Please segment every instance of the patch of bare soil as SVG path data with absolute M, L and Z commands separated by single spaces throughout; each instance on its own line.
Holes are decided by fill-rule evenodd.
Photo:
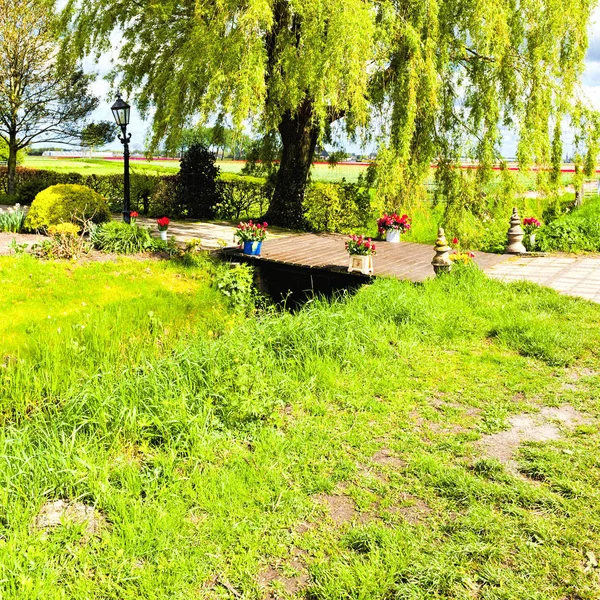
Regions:
M 406 461 L 394 455 L 392 451 L 386 448 L 382 448 L 374 454 L 371 460 L 376 463 L 380 465 L 387 466 L 400 469 L 406 466 Z
M 56 500 L 43 505 L 40 511 L 33 521 L 34 528 L 48 532 L 57 527 L 68 525 L 78 525 L 82 524 L 85 526 L 84 531 L 86 537 L 97 535 L 106 527 L 107 523 L 105 517 L 93 507 L 79 502 L 70 502 L 63 500 Z
M 28 247 L 34 244 L 41 242 L 45 237 L 45 236 L 33 234 L 20 234 L 0 232 L 0 255 L 13 255 L 14 251 L 11 247 L 13 240 L 20 245 L 24 244 Z
M 561 435 L 561 428 L 572 429 L 579 425 L 590 423 L 590 418 L 569 405 L 564 405 L 560 407 L 543 407 L 539 413 L 532 414 L 528 413 L 516 415 L 509 418 L 511 428 L 505 431 L 485 436 L 480 443 L 488 457 L 495 458 L 508 465 L 513 466 L 512 456 L 523 442 L 543 442 L 560 439 Z
M 598 376 L 599 373 L 590 368 L 584 368 L 577 368 L 573 369 L 569 372 L 568 377 L 574 381 L 579 381 L 583 377 L 589 377 Z
M 422 523 L 427 516 L 431 514 L 432 510 L 422 499 L 410 494 L 403 494 L 402 500 L 402 504 L 392 506 L 387 509 L 390 513 L 401 516 L 406 521 L 411 524 L 416 525 Z
M 315 500 L 320 504 L 324 505 L 327 509 L 330 517 L 335 524 L 339 526 L 352 520 L 356 515 L 356 511 L 354 503 L 348 496 L 342 495 L 319 494 L 315 496 Z
M 302 558 L 303 552 L 298 549 L 293 549 L 291 558 L 287 561 L 275 566 L 269 566 L 258 575 L 258 582 L 261 587 L 265 589 L 265 595 L 262 597 L 266 600 L 275 600 L 281 597 L 277 590 L 283 590 L 286 595 L 293 595 L 298 593 L 309 584 L 310 579 Z

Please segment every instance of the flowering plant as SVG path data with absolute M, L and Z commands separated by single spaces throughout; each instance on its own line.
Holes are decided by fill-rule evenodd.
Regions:
M 524 229 L 526 234 L 530 235 L 534 233 L 541 225 L 540 221 L 533 217 L 523 218 L 523 223 Z
M 247 241 L 257 242 L 257 241 L 261 242 L 265 240 L 267 236 L 267 231 L 268 223 L 255 223 L 251 220 L 246 223 L 242 221 L 238 226 L 235 235 L 239 240 L 240 244 Z
M 411 229 L 411 219 L 405 214 L 401 216 L 395 213 L 393 215 L 389 215 L 385 214 L 377 221 L 378 229 L 380 236 L 389 230 L 398 230 L 400 233 L 404 233 Z
M 165 231 L 168 229 L 170 222 L 169 218 L 167 216 L 157 219 L 158 230 L 161 231 Z
M 449 256 L 450 260 L 457 263 L 461 263 L 467 265 L 471 264 L 476 255 L 473 252 L 461 249 L 459 240 L 455 237 L 452 241 L 452 246 L 454 246 L 454 252 Z
M 131 211 L 133 212 L 130 212 L 130 222 L 133 224 L 135 224 L 136 220 L 139 215 L 139 213 L 135 211 Z
M 364 239 L 362 236 L 351 235 L 349 240 L 344 244 L 349 255 L 360 255 L 364 256 L 376 254 L 376 245 L 372 242 L 371 238 Z

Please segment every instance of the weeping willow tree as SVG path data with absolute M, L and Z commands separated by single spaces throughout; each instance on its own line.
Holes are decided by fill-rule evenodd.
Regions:
M 464 210 L 476 212 L 482 208 L 481 185 L 488 180 L 492 165 L 499 160 L 503 130 L 511 130 L 518 135 L 518 160 L 523 169 L 533 164 L 559 173 L 562 154 L 561 127 L 565 114 L 573 111 L 573 95 L 583 69 L 589 22 L 595 3 L 587 0 L 447 0 L 414 2 L 403 0 L 391 0 L 380 5 L 380 31 L 389 63 L 373 77 L 372 101 L 387 116 L 386 145 L 380 155 L 380 196 L 390 205 L 405 203 L 427 175 L 430 162 L 437 161 L 436 177 L 440 192 L 446 202 L 446 219 L 457 222 Z M 478 166 L 475 177 L 456 167 L 466 158 L 473 159 Z
M 437 177 L 447 201 L 449 216 L 465 208 L 465 197 L 477 204 L 477 194 L 464 194 L 464 178 L 456 167 L 463 156 L 473 157 L 480 166 L 477 176 L 483 183 L 499 153 L 502 127 L 511 128 L 520 134 L 518 156 L 522 165 L 550 163 L 558 142 L 552 138 L 570 107 L 570 97 L 582 71 L 592 2 L 579 0 L 288 0 L 69 0 L 65 10 L 66 56 L 116 52 L 115 82 L 133 94 L 141 113 L 152 117 L 152 144 L 177 147 L 181 133 L 191 121 L 205 121 L 216 115 L 227 115 L 238 128 L 250 122 L 265 134 L 279 134 L 283 151 L 268 219 L 274 223 L 298 228 L 303 225 L 302 203 L 314 152 L 335 121 L 341 120 L 350 137 L 367 128 L 374 114 L 382 121 L 379 194 L 387 205 L 398 205 L 418 190 L 433 160 L 438 163 Z M 116 31 L 122 42 L 115 51 Z
M 373 53 L 376 14 L 369 0 L 149 0 L 139 2 L 124 0 L 70 0 L 65 15 L 69 33 L 67 48 L 69 53 L 99 55 L 111 49 L 114 43 L 113 32 L 119 31 L 123 41 L 118 52 L 118 84 L 131 93 L 135 91 L 136 102 L 143 115 L 152 115 L 152 145 L 156 148 L 163 140 L 168 146 L 177 147 L 179 135 L 191 119 L 205 121 L 216 114 L 228 115 L 235 126 L 240 127 L 249 120 L 264 132 L 278 132 L 282 145 L 282 155 L 268 218 L 273 223 L 294 227 L 303 226 L 302 201 L 316 145 L 333 121 L 343 117 L 350 132 L 367 124 L 369 115 L 368 86 L 368 65 Z

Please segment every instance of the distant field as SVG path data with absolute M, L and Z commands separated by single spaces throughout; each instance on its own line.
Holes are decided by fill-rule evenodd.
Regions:
M 91 159 L 58 159 L 47 157 L 26 157 L 24 166 L 34 168 L 51 170 L 61 172 L 76 172 L 84 174 L 101 174 L 122 173 L 123 167 L 122 162 L 117 160 Z M 312 171 L 312 181 L 335 182 L 344 179 L 351 183 L 356 182 L 360 174 L 366 170 L 366 166 L 360 165 L 344 164 L 332 167 L 326 164 L 315 164 Z M 155 174 L 171 174 L 179 172 L 179 162 L 171 160 L 132 160 L 131 167 L 133 172 L 141 172 Z M 521 173 L 514 170 L 517 181 L 526 190 L 535 190 L 537 186 L 536 181 L 538 175 L 534 172 Z M 240 173 L 245 163 L 241 161 L 224 160 L 216 162 L 223 173 Z M 563 186 L 571 183 L 573 175 L 570 171 L 573 165 L 564 165 L 562 179 Z M 497 171 L 493 179 L 499 176 Z
M 76 172 L 84 174 L 104 174 L 121 173 L 123 169 L 122 161 L 98 159 L 59 159 L 47 157 L 26 157 L 24 166 L 61 172 Z M 358 165 L 341 165 L 333 168 L 326 165 L 318 164 L 313 167 L 312 178 L 316 181 L 339 181 L 343 178 L 350 182 L 355 182 L 366 167 Z M 133 171 L 149 173 L 175 173 L 179 171 L 179 165 L 177 161 L 164 161 L 159 160 L 145 161 L 133 160 L 130 165 Z M 240 161 L 225 161 L 217 162 L 223 173 L 239 173 L 245 164 Z

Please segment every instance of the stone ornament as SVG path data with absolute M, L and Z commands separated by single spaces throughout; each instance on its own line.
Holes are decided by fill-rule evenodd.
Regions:
M 508 244 L 506 250 L 507 253 L 514 254 L 523 254 L 528 253 L 523 243 L 524 232 L 521 226 L 521 219 L 516 206 L 513 210 L 510 222 L 510 228 L 507 235 L 508 239 Z
M 450 254 L 451 247 L 448 245 L 443 228 L 438 228 L 438 235 L 435 247 L 434 248 L 436 254 L 432 262 L 433 267 L 436 274 L 437 275 L 441 273 L 449 273 L 452 267 L 452 262 L 450 259 Z

